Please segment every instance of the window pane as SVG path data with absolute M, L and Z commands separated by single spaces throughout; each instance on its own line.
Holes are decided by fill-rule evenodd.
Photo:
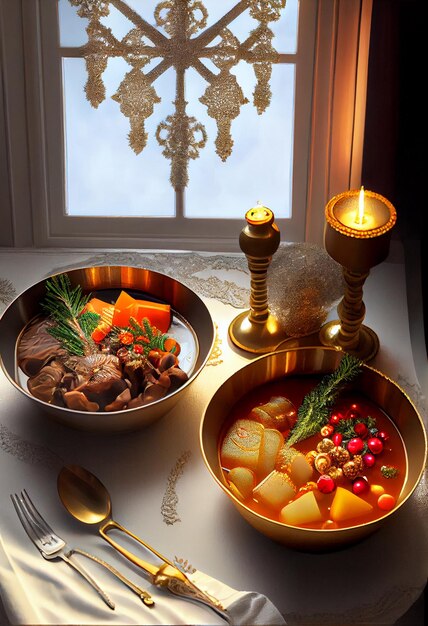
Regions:
M 239 83 L 250 102 L 242 107 L 240 116 L 232 122 L 233 152 L 224 164 L 215 152 L 216 125 L 214 120 L 208 117 L 206 107 L 199 102 L 198 97 L 206 89 L 206 83 L 194 72 L 189 72 L 188 77 L 186 98 L 189 102 L 188 111 L 206 126 L 208 137 L 207 144 L 200 154 L 200 158 L 190 162 L 190 184 L 186 192 L 186 217 L 207 217 L 236 218 L 259 201 L 272 209 L 278 218 L 291 217 L 291 207 L 294 100 L 294 86 L 295 66 L 288 64 L 275 65 L 272 71 L 271 86 L 273 94 L 271 104 L 263 114 L 259 116 L 251 101 L 255 82 L 252 67 L 240 62 L 235 71 Z
M 76 8 L 71 5 L 69 0 L 58 0 L 58 8 L 60 31 L 60 45 L 73 47 L 85 44 L 87 40 L 86 27 L 89 20 L 80 18 L 77 14 Z
M 154 106 L 154 113 L 144 122 L 149 141 L 138 157 L 128 145 L 129 120 L 121 114 L 119 104 L 111 99 L 131 67 L 122 58 L 108 60 L 108 66 L 102 77 L 106 88 L 106 98 L 96 110 L 85 99 L 84 88 L 87 77 L 83 59 L 64 59 L 64 86 L 66 149 L 67 211 L 69 215 L 112 216 L 174 216 L 174 192 L 170 183 L 170 161 L 165 159 L 155 136 L 157 125 L 174 112 L 175 88 L 175 73 L 172 67 L 152 84 L 162 101 Z M 275 65 L 271 71 L 272 103 L 260 117 L 252 103 L 255 79 L 253 66 L 242 61 L 232 70 L 250 103 L 243 106 L 239 117 L 232 121 L 233 153 L 224 164 L 215 153 L 216 124 L 199 101 L 208 85 L 192 68 L 186 72 L 186 87 L 187 113 L 194 116 L 208 131 L 208 143 L 200 152 L 200 157 L 189 164 L 189 183 L 185 193 L 185 217 L 240 217 L 246 207 L 254 205 L 258 200 L 273 208 L 279 217 L 290 217 L 291 211 L 295 65 Z M 269 24 L 276 35 L 272 43 L 279 52 L 293 53 L 296 47 L 298 0 L 287 0 L 281 19 Z M 77 17 L 77 8 L 71 6 L 69 0 L 59 0 L 61 43 L 68 46 L 82 45 L 88 39 L 85 30 L 88 20 Z M 135 25 L 110 3 L 110 13 L 102 21 L 120 41 Z M 246 10 L 227 26 L 242 43 L 258 24 Z M 214 23 L 237 4 L 236 0 L 202 0 L 208 12 L 208 27 Z M 127 4 L 155 27 L 154 12 L 160 0 L 127 0 Z M 217 75 L 219 70 L 205 57 L 201 62 Z M 145 67 L 145 73 L 160 62 L 158 57 Z M 208 45 L 217 45 L 218 38 Z M 212 187 L 207 194 L 208 183 Z
M 169 162 L 163 156 L 154 136 L 157 123 L 166 116 L 172 99 L 171 88 L 174 79 L 172 70 L 165 73 L 156 83 L 156 91 L 163 97 L 154 114 L 146 123 L 146 130 L 149 134 L 147 147 L 137 156 L 128 145 L 129 122 L 127 118 L 121 114 L 118 103 L 111 99 L 129 68 L 122 59 L 111 59 L 103 76 L 107 94 L 106 100 L 95 110 L 85 98 L 84 85 L 87 79 L 85 64 L 82 59 L 64 59 L 63 67 L 65 102 L 66 163 L 67 195 L 67 211 L 68 215 L 113 216 L 174 216 L 174 192 L 169 183 Z
M 287 0 L 285 8 L 282 12 L 280 20 L 272 24 L 271 28 L 275 36 L 274 45 L 278 52 L 289 54 L 295 54 L 297 50 L 298 9 L 299 7 L 299 0 Z

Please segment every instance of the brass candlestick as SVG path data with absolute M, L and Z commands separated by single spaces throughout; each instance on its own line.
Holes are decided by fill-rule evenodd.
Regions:
M 239 241 L 240 247 L 246 256 L 251 276 L 250 310 L 239 314 L 232 322 L 229 327 L 229 336 L 233 343 L 240 348 L 249 352 L 261 354 L 273 351 L 286 337 L 275 316 L 269 312 L 267 293 L 267 272 L 273 255 L 276 251 L 280 242 L 280 233 L 274 221 L 274 215 L 271 210 L 263 206 L 256 206 L 248 211 L 245 216 L 247 223 L 240 233 Z
M 379 339 L 373 330 L 362 324 L 366 311 L 363 299 L 363 287 L 371 268 L 385 260 L 388 255 L 392 228 L 396 221 L 396 211 L 392 204 L 381 195 L 362 189 L 352 190 L 333 197 L 326 206 L 325 249 L 331 257 L 342 265 L 345 282 L 345 294 L 337 309 L 339 319 L 325 324 L 321 329 L 319 337 L 323 345 L 339 347 L 365 361 L 373 359 L 379 349 Z

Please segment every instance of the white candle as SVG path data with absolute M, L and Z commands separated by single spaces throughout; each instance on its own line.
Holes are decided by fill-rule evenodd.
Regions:
M 361 233 L 379 228 L 386 225 L 390 218 L 390 212 L 383 202 L 364 191 L 364 186 L 358 191 L 354 191 L 352 195 L 349 195 L 342 200 L 338 201 L 334 209 L 334 215 L 341 224 L 353 230 Z

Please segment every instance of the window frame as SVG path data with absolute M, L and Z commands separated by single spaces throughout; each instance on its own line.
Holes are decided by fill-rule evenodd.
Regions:
M 1 0 L 0 26 L 5 37 L 2 52 L 2 74 L 4 78 L 6 146 L 5 167 L 8 183 L 0 194 L 8 213 L 9 225 L 1 234 L 0 244 L 10 246 L 173 249 L 220 251 L 239 250 L 238 241 L 246 207 L 241 220 L 201 220 L 177 216 L 171 229 L 172 218 L 110 218 L 66 216 L 64 212 L 64 190 L 58 170 L 64 171 L 64 151 L 53 149 L 57 137 L 62 138 L 62 124 L 55 89 L 42 89 L 43 84 L 61 83 L 59 41 L 55 41 L 57 56 L 47 52 L 46 41 L 56 32 L 56 0 Z M 331 195 L 360 184 L 371 11 L 371 0 L 301 0 L 300 11 L 308 11 L 307 24 L 315 42 L 315 49 L 297 47 L 296 102 L 300 102 L 295 121 L 295 147 L 293 193 L 293 218 L 277 221 L 283 240 L 322 243 L 325 204 Z M 309 87 L 310 98 L 298 73 L 314 63 Z M 16 27 L 22 24 L 21 41 L 10 28 L 10 18 Z M 299 157 L 298 150 L 306 150 L 307 158 Z M 18 79 L 18 87 L 11 89 L 11 81 Z M 294 203 L 300 192 L 300 204 Z M 305 117 L 311 119 L 310 125 L 305 122 Z

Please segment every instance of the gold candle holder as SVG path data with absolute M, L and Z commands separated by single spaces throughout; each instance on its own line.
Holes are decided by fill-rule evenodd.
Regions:
M 366 311 L 363 299 L 363 287 L 372 267 L 385 260 L 389 252 L 391 232 L 397 218 L 395 208 L 387 199 L 380 195 L 362 188 L 358 190 L 351 190 L 333 197 L 326 206 L 325 249 L 332 258 L 342 265 L 345 282 L 345 294 L 337 309 L 339 319 L 325 324 L 320 331 L 319 337 L 322 345 L 339 347 L 365 361 L 372 359 L 377 354 L 379 347 L 379 339 L 373 330 L 362 324 Z
M 274 213 L 266 207 L 260 205 L 248 210 L 245 216 L 247 223 L 240 233 L 239 241 L 240 247 L 246 256 L 251 276 L 250 310 L 242 312 L 232 321 L 229 327 L 229 335 L 232 342 L 241 349 L 254 353 L 262 354 L 273 351 L 286 337 L 275 316 L 269 312 L 267 293 L 267 272 L 273 255 L 276 251 L 280 242 L 280 232 L 274 221 Z

